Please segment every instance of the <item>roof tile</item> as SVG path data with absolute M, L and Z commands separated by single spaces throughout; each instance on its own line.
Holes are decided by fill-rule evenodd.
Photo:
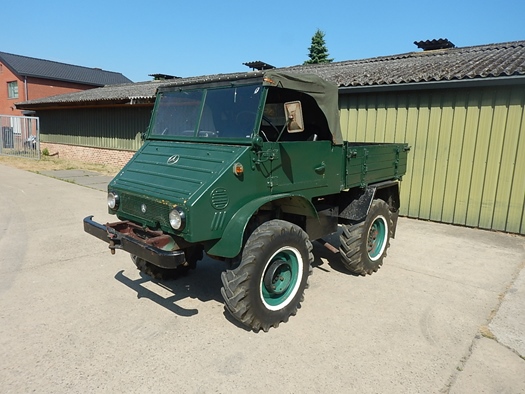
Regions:
M 96 86 L 102 86 L 114 84 L 128 83 L 133 82 L 120 73 L 62 63 L 7 53 L 0 51 L 0 61 L 3 63 L 15 73 L 20 76 L 35 77 L 60 81 L 64 81 L 77 83 Z

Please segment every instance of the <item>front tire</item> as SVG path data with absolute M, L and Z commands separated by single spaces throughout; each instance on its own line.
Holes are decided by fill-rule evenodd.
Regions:
M 157 280 L 173 280 L 181 277 L 187 275 L 190 270 L 195 269 L 198 261 L 202 259 L 203 255 L 202 248 L 198 247 L 194 247 L 186 250 L 186 262 L 176 268 L 172 269 L 159 267 L 145 260 L 134 255 L 130 256 L 139 271 Z
M 304 291 L 308 284 L 308 276 L 312 273 L 311 263 L 313 262 L 312 245 L 306 233 L 298 226 L 282 220 L 271 220 L 258 227 L 250 236 L 243 251 L 241 264 L 236 269 L 223 272 L 221 276 L 223 284 L 221 291 L 227 309 L 235 319 L 256 332 L 262 329 L 266 332 L 272 327 L 277 327 L 282 322 L 287 322 L 290 316 L 295 315 L 304 297 Z
M 390 212 L 388 204 L 384 200 L 376 199 L 372 204 L 366 219 L 362 222 L 352 225 L 343 225 L 343 231 L 340 237 L 340 250 L 341 260 L 344 266 L 352 273 L 364 276 L 376 272 L 382 265 L 388 249 L 393 226 Z

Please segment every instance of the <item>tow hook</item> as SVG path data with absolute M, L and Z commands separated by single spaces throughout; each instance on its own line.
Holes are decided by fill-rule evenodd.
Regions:
M 116 246 L 115 241 L 116 235 L 110 232 L 109 229 L 109 222 L 106 226 L 107 231 L 107 235 L 110 241 L 109 240 L 109 244 L 108 248 L 110 249 L 110 253 L 113 255 L 115 255 L 116 251 L 115 252 Z
M 109 245 L 110 252 L 113 256 L 115 253 L 115 244 L 113 240 L 110 240 Z

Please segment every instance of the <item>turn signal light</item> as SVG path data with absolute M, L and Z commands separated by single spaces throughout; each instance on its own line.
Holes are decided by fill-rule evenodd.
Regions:
M 244 169 L 242 164 L 240 163 L 235 163 L 233 166 L 233 171 L 236 176 L 240 176 L 244 173 Z

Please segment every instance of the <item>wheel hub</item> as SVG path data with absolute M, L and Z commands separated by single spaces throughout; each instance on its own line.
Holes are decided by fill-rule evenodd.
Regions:
M 287 261 L 280 259 L 273 262 L 268 268 L 264 276 L 263 282 L 265 288 L 269 294 L 274 295 L 278 295 L 283 294 L 287 290 L 290 285 L 292 277 L 291 268 Z
M 272 310 L 278 310 L 286 306 L 294 297 L 300 284 L 300 279 L 302 276 L 302 272 L 299 253 L 296 248 L 283 247 L 272 256 L 267 264 L 260 281 L 260 294 L 261 300 L 266 307 Z
M 368 235 L 367 244 L 367 250 L 370 258 L 374 258 L 378 257 L 383 251 L 383 245 L 385 241 L 386 235 L 386 225 L 382 217 L 376 219 L 372 224 L 369 231 Z

